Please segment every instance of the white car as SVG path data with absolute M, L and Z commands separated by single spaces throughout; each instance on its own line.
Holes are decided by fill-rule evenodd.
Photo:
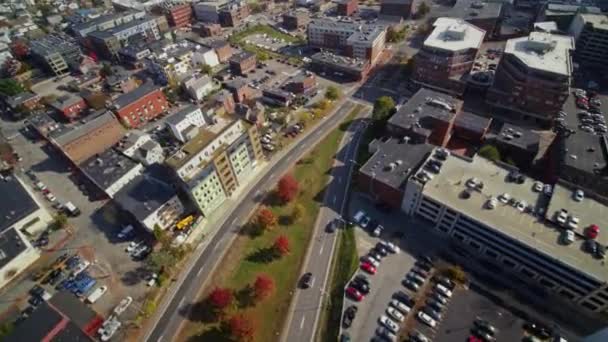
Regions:
M 362 261 L 367 262 L 371 264 L 375 267 L 377 268 L 380 266 L 380 262 L 376 259 L 368 255 L 367 255 L 362 258 Z
M 150 278 L 147 283 L 147 286 L 150 287 L 155 286 L 158 276 L 156 273 L 153 273 L 150 277 Z
M 403 322 L 404 318 L 405 318 L 403 314 L 399 311 L 392 307 L 388 307 L 386 310 L 386 313 L 394 320 L 398 322 Z
M 392 242 L 384 241 L 379 242 L 389 251 L 393 253 L 400 253 L 400 248 L 393 243 Z
M 384 227 L 382 225 L 378 225 L 374 230 L 372 235 L 375 237 L 379 237 L 382 233 L 384 229 Z
M 46 199 L 50 202 L 52 203 L 56 201 L 57 200 L 55 196 L 53 194 L 49 192 L 50 193 L 45 194 Z
M 360 210 L 353 216 L 353 221 L 358 224 L 360 224 L 360 223 L 366 215 L 365 212 L 364 212 Z
M 527 206 L 527 203 L 525 201 L 521 201 L 517 203 L 516 207 L 520 212 L 524 212 Z
M 392 320 L 388 317 L 384 315 L 381 315 L 379 319 L 380 324 L 381 324 L 387 328 L 390 331 L 394 333 L 396 333 L 399 331 L 399 327 L 397 323 Z
M 580 202 L 584 199 L 584 192 L 582 190 L 578 189 L 574 192 L 573 198 L 575 201 Z
M 81 273 L 85 270 L 90 266 L 90 262 L 86 260 L 82 260 L 73 270 L 71 275 L 76 276 Z
M 435 288 L 438 292 L 446 297 L 451 298 L 452 294 L 452 290 L 451 292 L 448 288 L 441 284 L 436 284 Z
M 421 322 L 433 328 L 437 325 L 436 321 L 430 316 L 427 314 L 421 311 L 419 311 L 417 316 Z
M 133 241 L 132 240 L 126 248 L 126 252 L 130 254 L 136 250 L 143 242 L 144 241 L 137 241 L 139 242 Z
M 360 221 L 360 225 L 362 228 L 366 228 L 369 224 L 371 220 L 368 216 L 364 216 L 362 220 Z
M 40 191 L 43 191 L 47 189 L 47 188 L 45 184 L 39 181 L 35 184 L 36 188 Z
M 568 219 L 568 220 L 566 225 L 568 229 L 572 229 L 573 230 L 577 228 L 578 228 L 579 218 L 573 216 L 569 216 Z
M 541 192 L 543 189 L 544 185 L 543 183 L 539 181 L 535 181 L 533 185 L 533 190 L 537 192 Z
M 394 299 L 392 300 L 391 300 L 389 304 L 398 310 L 403 314 L 408 314 L 411 310 L 411 308 L 398 300 Z
M 549 184 L 545 184 L 543 188 L 543 193 L 547 196 L 551 196 L 553 189 L 553 187 Z
M 557 212 L 556 213 L 556 220 L 559 225 L 564 226 L 567 220 L 568 216 L 566 212 L 562 210 Z
M 492 197 L 493 198 L 488 199 L 486 203 L 486 207 L 489 209 L 493 209 L 495 208 L 497 203 L 496 199 Z

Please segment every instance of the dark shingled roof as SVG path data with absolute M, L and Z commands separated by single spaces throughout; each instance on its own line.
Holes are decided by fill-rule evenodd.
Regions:
M 130 92 L 122 95 L 117 98 L 114 102 L 116 108 L 119 109 L 124 107 L 155 91 L 161 89 L 157 86 L 153 84 L 155 83 L 148 81 L 141 86 Z
M 0 234 L 22 219 L 39 209 L 38 205 L 26 190 L 24 186 L 17 179 L 14 175 L 10 174 L 3 175 L 4 180 L 0 180 L 0 193 L 5 195 L 0 196 Z

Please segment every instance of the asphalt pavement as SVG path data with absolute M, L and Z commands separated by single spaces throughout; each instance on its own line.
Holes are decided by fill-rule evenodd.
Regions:
M 351 125 L 341 141 L 328 186 L 324 195 L 324 204 L 321 208 L 316 221 L 314 237 L 310 246 L 302 273 L 309 272 L 313 273 L 313 283 L 308 289 L 297 289 L 290 310 L 288 320 L 285 326 L 282 337 L 282 341 L 313 341 L 322 305 L 323 297 L 329 294 L 326 289 L 337 233 L 327 233 L 326 228 L 327 224 L 339 217 L 344 217 L 350 181 L 358 145 L 366 124 L 365 121 L 356 121 Z M 369 108 L 366 108 L 360 117 L 369 115 Z
M 282 158 L 275 161 L 257 183 L 257 186 L 251 188 L 232 212 L 226 215 L 224 222 L 203 251 L 198 256 L 194 262 L 192 267 L 181 283 L 176 284 L 177 288 L 168 303 L 159 307 L 155 322 L 151 322 L 154 327 L 145 337 L 145 341 L 172 341 L 177 334 L 181 325 L 186 318 L 189 305 L 196 301 L 199 292 L 240 229 L 239 224 L 246 221 L 250 213 L 257 204 L 259 189 L 271 189 L 281 176 L 302 156 L 310 149 L 314 147 L 320 138 L 331 131 L 349 114 L 355 103 L 347 99 L 333 115 L 327 117 L 316 127 L 298 142 L 290 146 Z M 228 221 L 228 217 L 233 219 Z

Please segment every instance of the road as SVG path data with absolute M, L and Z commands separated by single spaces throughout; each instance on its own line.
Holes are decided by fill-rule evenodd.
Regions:
M 226 220 L 207 246 L 214 246 L 205 248 L 194 262 L 193 266 L 181 283 L 177 285 L 177 289 L 167 304 L 160 307 L 156 317 L 156 322 L 152 322 L 154 327 L 148 334 L 144 340 L 149 341 L 170 341 L 174 339 L 178 332 L 181 325 L 185 319 L 186 311 L 190 304 L 194 303 L 200 290 L 207 280 L 229 246 L 239 230 L 239 224 L 246 221 L 250 213 L 257 204 L 259 189 L 271 189 L 281 176 L 302 156 L 315 146 L 322 137 L 333 129 L 349 114 L 355 103 L 347 99 L 334 114 L 328 117 L 299 141 L 289 147 L 289 153 L 285 153 L 281 159 L 275 160 L 273 165 L 259 181 L 242 199 L 235 209 L 227 217 L 233 218 L 230 221 Z
M 343 136 L 332 172 L 331 178 L 324 196 L 324 204 L 318 215 L 315 227 L 315 234 L 308 252 L 304 268 L 302 273 L 309 272 L 313 273 L 313 282 L 309 289 L 297 289 L 283 334 L 283 341 L 313 341 L 314 339 L 324 296 L 329 294 L 326 289 L 330 271 L 333 253 L 337 237 L 337 233 L 328 233 L 325 228 L 329 222 L 339 217 L 344 217 L 348 198 L 348 190 L 358 146 L 366 125 L 365 121 L 356 121 L 350 126 L 348 131 Z M 365 107 L 365 115 L 369 114 L 369 109 Z

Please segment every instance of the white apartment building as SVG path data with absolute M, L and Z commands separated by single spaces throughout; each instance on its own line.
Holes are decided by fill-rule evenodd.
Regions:
M 218 86 L 210 77 L 206 75 L 195 74 L 182 79 L 182 85 L 185 89 L 191 98 L 198 102 L 202 101 L 202 100 Z
M 189 105 L 180 109 L 174 114 L 167 118 L 166 123 L 174 137 L 183 143 L 185 143 L 198 134 L 199 130 L 198 129 L 203 127 L 207 124 L 203 113 L 200 107 Z
M 216 52 L 212 49 L 202 47 L 193 52 L 192 58 L 192 62 L 194 66 L 208 65 L 214 67 L 219 64 L 219 60 Z

